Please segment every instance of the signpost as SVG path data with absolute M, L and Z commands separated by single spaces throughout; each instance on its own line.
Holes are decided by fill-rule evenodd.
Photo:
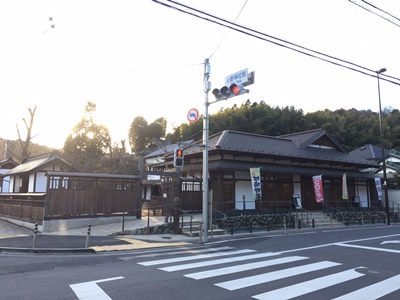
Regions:
M 245 86 L 245 82 L 246 84 L 248 81 L 248 69 L 245 69 L 225 77 L 225 86 L 229 87 L 230 86 L 233 84 L 241 85 Z
M 211 104 L 221 100 L 225 100 L 232 97 L 241 95 L 243 93 L 235 93 L 221 97 L 213 102 L 209 102 L 208 93 L 211 88 L 211 82 L 209 81 L 210 73 L 210 67 L 209 60 L 207 57 L 204 62 L 204 78 L 203 82 L 204 86 L 205 98 L 203 120 L 203 162 L 202 175 L 203 179 L 202 184 L 202 217 L 201 242 L 206 244 L 208 241 L 208 229 L 212 224 L 212 201 L 209 195 L 208 161 L 209 143 L 209 119 L 208 106 Z M 213 94 L 216 96 L 222 94 L 228 89 L 233 85 L 244 86 L 250 85 L 254 83 L 255 71 L 251 72 L 249 77 L 247 69 L 246 69 L 230 75 L 225 78 L 225 86 L 221 90 L 217 89 L 214 89 Z M 248 92 L 248 90 L 244 90 L 244 92 Z M 224 89 L 224 92 L 220 91 Z

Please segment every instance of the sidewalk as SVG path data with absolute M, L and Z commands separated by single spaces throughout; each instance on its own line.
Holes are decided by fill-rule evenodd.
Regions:
M 125 231 L 163 224 L 166 221 L 164 217 L 146 217 L 141 219 L 125 222 L 122 227 L 122 223 L 116 223 L 103 225 L 91 226 L 90 235 L 88 236 L 88 227 L 61 231 L 49 233 L 38 233 L 35 239 L 32 230 L 28 229 L 0 220 L 0 252 L 13 252 L 46 253 L 55 252 L 66 253 L 89 253 L 111 251 L 131 250 L 173 246 L 180 246 L 199 243 L 199 238 L 188 237 L 180 234 L 158 234 L 136 235 L 121 235 L 111 236 L 114 234 L 121 233 L 123 227 Z M 201 215 L 194 218 L 199 219 Z M 85 247 L 88 242 L 88 248 Z

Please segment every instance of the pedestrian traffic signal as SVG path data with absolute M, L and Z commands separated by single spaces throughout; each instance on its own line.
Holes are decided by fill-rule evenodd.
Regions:
M 182 148 L 178 148 L 174 150 L 174 167 L 183 167 L 184 163 L 184 153 Z
M 217 100 L 225 100 L 232 97 L 241 95 L 245 93 L 249 93 L 249 90 L 243 88 L 243 86 L 235 84 L 231 84 L 229 88 L 226 86 L 224 86 L 220 89 L 215 88 L 212 92 Z

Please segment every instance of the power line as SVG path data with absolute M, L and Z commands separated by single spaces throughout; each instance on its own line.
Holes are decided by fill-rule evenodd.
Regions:
M 209 60 L 213 55 L 218 49 L 221 45 L 229 33 L 231 29 L 229 28 L 224 36 L 220 42 L 217 46 L 216 48 L 209 57 Z M 248 1 L 249 0 L 246 0 L 244 4 L 238 14 L 234 21 L 235 24 L 240 15 L 246 5 Z
M 379 17 L 395 25 L 396 26 L 400 27 L 400 25 L 388 18 L 383 15 L 377 13 L 365 6 L 361 5 L 353 0 L 349 0 L 351 3 Z M 362 0 L 362 2 L 385 14 L 398 21 L 400 21 L 400 19 L 397 17 L 384 10 L 373 4 L 369 2 Z
M 190 15 L 228 28 L 247 35 L 297 52 L 332 64 L 338 66 L 372 77 L 377 77 L 376 71 L 366 67 L 329 55 L 311 49 L 267 34 L 245 26 L 236 24 L 235 23 L 189 6 L 172 0 L 163 0 L 167 2 L 162 2 L 158 0 L 151 0 L 154 2 Z M 400 79 L 392 76 L 381 74 L 380 79 L 400 86 Z

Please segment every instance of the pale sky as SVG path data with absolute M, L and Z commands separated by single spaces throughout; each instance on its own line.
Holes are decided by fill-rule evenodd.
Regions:
M 210 58 L 212 89 L 223 87 L 226 76 L 246 68 L 256 73 L 254 85 L 249 86 L 250 93 L 210 105 L 210 113 L 242 103 L 248 99 L 252 102 L 264 101 L 271 106 L 293 106 L 306 112 L 328 109 L 335 110 L 339 108 L 378 111 L 377 79 L 343 68 L 249 36 L 157 4 L 150 0 L 36 0 L 15 0 L 0 2 L 0 82 L 1 116 L 0 137 L 13 140 L 17 139 L 16 124 L 23 130 L 22 117 L 28 117 L 27 107 L 37 106 L 32 142 L 61 149 L 73 126 L 82 118 L 85 104 L 89 100 L 97 104 L 96 122 L 103 124 L 108 128 L 114 143 L 126 138 L 129 127 L 135 117 L 142 116 L 150 123 L 160 117 L 165 117 L 170 127 L 187 122 L 187 113 L 192 107 L 204 112 L 203 71 L 204 58 Z M 375 70 L 386 68 L 386 74 L 400 79 L 400 21 L 395 25 L 345 0 L 247 0 L 177 0 L 183 3 L 232 21 L 244 7 L 236 23 L 293 43 Z M 400 108 L 400 86 L 381 81 L 382 107 Z M 400 2 L 391 0 L 373 0 L 376 5 L 395 16 L 400 17 Z M 210 91 L 210 102 L 214 98 Z

